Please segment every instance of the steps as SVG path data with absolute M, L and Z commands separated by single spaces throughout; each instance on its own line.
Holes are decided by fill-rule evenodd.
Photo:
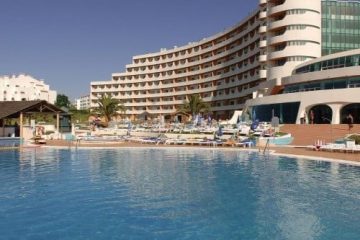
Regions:
M 279 128 L 281 132 L 291 133 L 294 138 L 292 145 L 313 145 L 316 140 L 321 140 L 327 142 L 325 143 L 333 142 L 337 139 L 343 138 L 350 133 L 354 134 L 355 133 L 360 134 L 360 124 L 354 124 L 353 128 L 349 132 L 349 128 L 347 124 L 329 125 L 331 124 L 312 124 L 314 125 L 308 124 L 304 125 L 292 124 L 287 124 Z

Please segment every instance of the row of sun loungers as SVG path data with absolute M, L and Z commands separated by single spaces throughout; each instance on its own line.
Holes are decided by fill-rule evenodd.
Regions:
M 360 145 L 355 145 L 351 146 L 344 144 L 326 144 L 328 145 L 321 146 L 321 150 L 325 151 L 340 152 L 347 152 L 356 153 L 360 153 Z
M 175 139 L 171 138 L 151 137 L 144 138 L 138 137 L 131 137 L 127 139 L 126 140 L 126 141 L 144 144 L 154 144 L 159 145 L 157 144 L 172 145 L 179 145 L 200 146 L 210 146 L 214 147 L 219 146 L 226 146 L 247 147 L 252 147 L 254 144 L 250 141 L 224 141 L 220 140 L 202 139 L 179 139 L 181 138 Z
M 156 137 L 147 137 L 125 136 L 79 136 L 75 139 L 78 141 L 91 143 L 89 142 L 129 142 L 145 144 L 153 144 L 160 145 L 158 144 L 171 145 L 179 145 L 200 146 L 209 146 L 213 147 L 220 146 L 245 147 L 253 147 L 253 142 L 248 139 L 242 140 L 229 139 L 225 140 L 218 139 L 196 138 L 191 138 L 187 139 L 183 138 L 167 138 L 165 135 L 161 134 Z
M 322 151 L 336 152 L 355 153 L 360 153 L 360 145 L 356 145 L 355 142 L 349 142 L 345 143 L 330 143 L 322 145 L 313 145 L 306 147 L 313 150 Z
M 223 146 L 250 147 L 253 145 L 251 141 L 242 142 L 232 141 L 213 140 L 203 139 L 167 139 L 165 142 L 165 144 L 172 145 L 189 145 L 208 146 L 212 146 L 214 147 L 219 146 Z
M 87 142 L 117 142 L 122 141 L 125 139 L 121 136 L 78 136 L 76 139 L 77 140 L 79 140 Z M 67 139 L 70 140 L 75 140 L 75 137 L 74 139 Z

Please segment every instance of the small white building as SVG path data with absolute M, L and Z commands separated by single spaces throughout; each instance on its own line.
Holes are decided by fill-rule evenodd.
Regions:
M 90 95 L 84 95 L 86 96 L 82 96 L 78 99 L 75 99 L 74 104 L 77 110 L 86 110 L 90 108 Z
M 45 84 L 43 80 L 38 80 L 29 75 L 21 74 L 20 75 L 4 76 L 0 76 L 0 101 L 25 101 L 40 100 L 44 100 L 52 104 L 55 104 L 57 94 L 56 91 L 50 90 L 49 85 Z

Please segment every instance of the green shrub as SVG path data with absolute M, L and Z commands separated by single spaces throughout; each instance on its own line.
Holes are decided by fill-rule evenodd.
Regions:
M 275 135 L 276 137 L 280 137 L 285 135 L 289 133 L 281 132 L 276 132 Z
M 359 146 L 360 142 L 360 135 L 352 135 L 350 136 L 346 139 L 354 140 L 356 145 L 357 143 Z

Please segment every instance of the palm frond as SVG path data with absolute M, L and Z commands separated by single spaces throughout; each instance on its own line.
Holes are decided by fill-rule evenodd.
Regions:
M 102 97 L 98 99 L 97 104 L 98 102 L 98 107 L 94 108 L 93 111 L 105 117 L 106 122 L 107 121 L 111 120 L 111 117 L 115 115 L 119 112 L 124 112 L 126 111 L 126 107 L 120 102 L 120 100 L 112 98 L 112 97 L 106 94 L 104 95 L 102 95 Z
M 199 113 L 206 113 L 210 111 L 210 107 L 208 103 L 204 102 L 198 94 L 195 94 L 190 97 L 189 101 L 184 101 L 183 105 L 182 105 L 177 109 L 177 113 L 185 113 L 189 115 L 193 115 L 193 116 Z

